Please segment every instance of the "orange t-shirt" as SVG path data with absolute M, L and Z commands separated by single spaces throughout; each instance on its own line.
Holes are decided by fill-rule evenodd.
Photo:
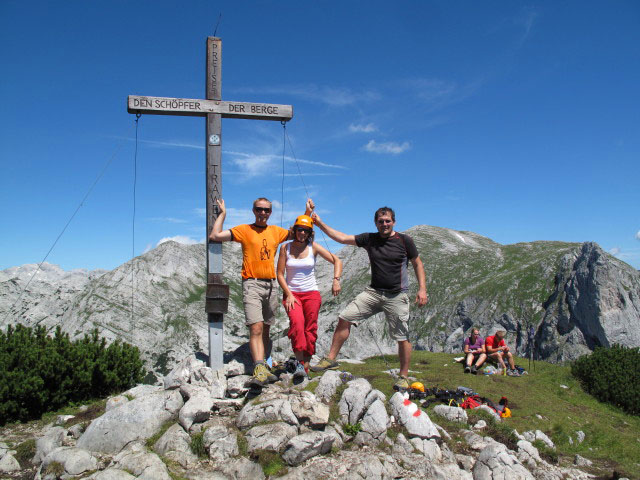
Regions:
M 287 230 L 278 226 L 269 225 L 265 227 L 259 227 L 255 225 L 244 224 L 232 228 L 231 230 L 233 241 L 241 243 L 243 255 L 242 278 L 275 279 L 276 276 L 275 271 L 274 262 L 277 250 L 279 244 L 287 240 L 289 233 Z

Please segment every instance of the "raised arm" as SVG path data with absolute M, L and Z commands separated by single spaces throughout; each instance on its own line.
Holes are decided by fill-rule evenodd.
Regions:
M 419 256 L 411 259 L 411 261 L 418 281 L 419 287 L 415 301 L 420 307 L 426 305 L 428 301 L 428 296 L 426 290 L 426 278 L 424 269 L 423 264 Z
M 313 251 L 314 255 L 318 253 L 321 257 L 330 262 L 334 264 L 334 272 L 332 284 L 332 292 L 335 297 L 340 293 L 341 289 L 341 285 L 340 283 L 342 271 L 342 261 L 334 254 L 315 242 L 313 244 Z
M 342 244 L 351 245 L 356 245 L 355 235 L 348 235 L 332 228 L 325 224 L 317 214 L 318 213 L 313 213 L 312 218 L 315 224 L 326 234 L 332 239 L 337 242 Z
M 226 215 L 226 210 L 225 203 L 223 199 L 218 199 L 217 201 L 219 208 L 219 214 L 215 221 L 209 236 L 209 241 L 220 242 L 224 242 L 232 240 L 232 235 L 230 230 L 222 230 L 224 222 Z

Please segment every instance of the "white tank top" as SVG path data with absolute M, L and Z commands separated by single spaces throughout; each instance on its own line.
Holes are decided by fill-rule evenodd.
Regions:
M 318 290 L 317 282 L 315 276 L 315 257 L 312 249 L 308 246 L 305 250 L 308 254 L 303 258 L 297 259 L 290 255 L 290 247 L 291 243 L 287 243 L 285 247 L 287 256 L 286 263 L 286 277 L 287 285 L 292 292 L 305 292 Z

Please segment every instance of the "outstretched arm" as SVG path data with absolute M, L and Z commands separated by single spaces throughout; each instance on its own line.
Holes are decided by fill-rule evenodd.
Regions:
M 426 290 L 426 278 L 424 269 L 423 264 L 419 256 L 412 259 L 411 260 L 418 282 L 419 288 L 417 293 L 415 302 L 421 307 L 427 304 L 428 300 L 428 296 Z
M 224 242 L 232 240 L 232 235 L 230 230 L 222 230 L 224 221 L 226 216 L 226 212 L 225 203 L 223 199 L 217 200 L 219 208 L 219 214 L 215 221 L 211 232 L 209 236 L 209 241 L 220 242 Z
M 325 224 L 317 214 L 318 213 L 313 213 L 312 218 L 315 224 L 326 234 L 332 239 L 337 242 L 342 244 L 351 245 L 356 245 L 355 235 L 348 235 L 332 228 Z
M 340 293 L 341 289 L 340 281 L 342 272 L 342 262 L 337 256 L 315 242 L 313 244 L 313 251 L 314 255 L 318 253 L 321 257 L 330 262 L 334 264 L 334 274 L 332 284 L 332 292 L 335 297 Z

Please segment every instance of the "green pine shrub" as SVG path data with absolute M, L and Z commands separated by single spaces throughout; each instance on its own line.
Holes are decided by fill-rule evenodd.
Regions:
M 630 414 L 640 415 L 640 347 L 631 348 L 618 345 L 609 348 L 601 347 L 596 348 L 593 353 L 581 357 L 574 361 L 571 367 L 571 372 L 581 383 L 584 389 L 600 401 L 609 403 L 618 407 Z
M 130 388 L 141 381 L 144 371 L 138 348 L 119 341 L 114 342 L 107 346 L 104 338 L 99 338 L 97 329 L 82 339 L 73 342 L 58 326 L 53 336 L 49 336 L 43 326 L 31 328 L 18 325 L 8 327 L 6 332 L 0 331 L 0 425 L 16 420 L 25 421 L 40 417 L 44 413 L 56 410 L 68 404 L 106 396 Z

